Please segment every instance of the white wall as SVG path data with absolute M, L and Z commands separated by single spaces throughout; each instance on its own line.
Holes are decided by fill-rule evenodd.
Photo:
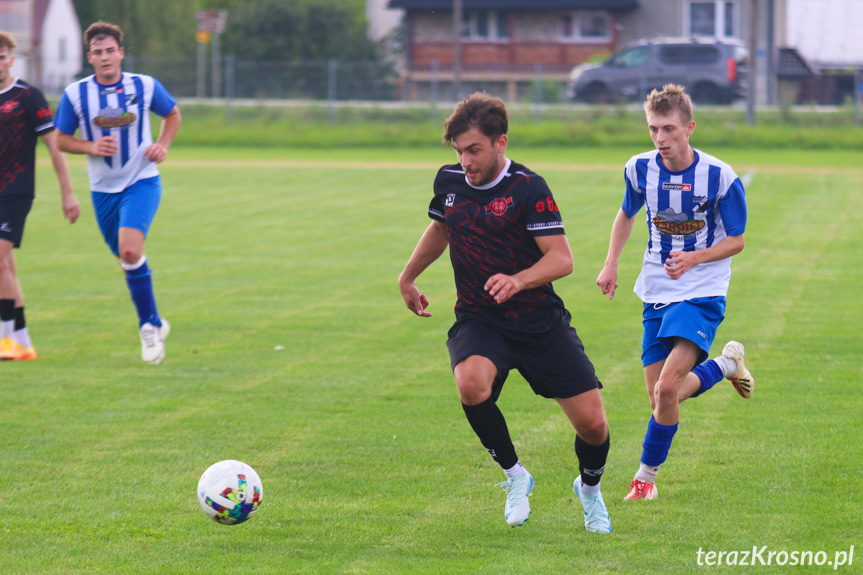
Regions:
M 863 0 L 787 0 L 787 21 L 786 38 L 788 46 L 795 48 L 810 62 L 838 65 L 863 65 Z
M 59 94 L 70 83 L 81 70 L 81 62 L 83 54 L 82 31 L 77 19 L 71 0 L 52 0 L 49 5 L 43 26 L 42 35 L 43 76 L 42 81 L 43 91 L 49 94 Z
M 405 11 L 398 9 L 388 9 L 387 7 L 389 0 L 366 0 L 366 14 L 368 22 L 368 37 L 375 42 L 380 40 L 401 23 Z

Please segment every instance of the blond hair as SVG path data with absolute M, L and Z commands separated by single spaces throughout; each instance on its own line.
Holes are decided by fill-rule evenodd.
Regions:
M 14 52 L 17 47 L 17 43 L 13 37 L 8 33 L 0 30 L 0 48 L 8 48 L 9 52 Z
M 693 120 L 692 104 L 690 96 L 685 91 L 685 86 L 674 84 L 665 84 L 661 91 L 654 89 L 648 95 L 644 104 L 644 110 L 646 115 L 653 113 L 661 116 L 665 116 L 677 111 L 683 124 L 687 124 Z

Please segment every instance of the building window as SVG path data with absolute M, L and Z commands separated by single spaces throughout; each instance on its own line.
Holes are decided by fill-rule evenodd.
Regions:
M 609 13 L 600 11 L 583 11 L 579 12 L 565 12 L 560 15 L 560 37 L 565 40 L 598 41 L 606 41 L 611 39 L 611 18 Z
M 66 42 L 66 38 L 59 38 L 59 43 L 58 56 L 59 62 L 66 62 L 67 55 Z
M 462 37 L 475 40 L 496 40 L 507 39 L 509 36 L 509 31 L 507 13 L 503 11 L 493 10 L 465 10 L 462 26 Z
M 722 38 L 734 38 L 739 37 L 739 1 L 711 0 L 709 1 L 696 1 L 688 2 L 686 13 L 687 19 L 685 26 L 684 34 L 695 36 L 704 36 Z

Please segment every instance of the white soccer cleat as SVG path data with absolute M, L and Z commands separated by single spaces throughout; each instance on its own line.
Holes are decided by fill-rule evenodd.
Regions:
M 521 526 L 528 519 L 531 512 L 528 498 L 532 493 L 534 485 L 534 479 L 527 471 L 525 474 L 510 478 L 506 481 L 496 485 L 505 490 L 507 494 L 505 509 L 505 520 L 510 527 L 514 527 Z
M 754 378 L 751 373 L 744 365 L 744 358 L 745 352 L 743 343 L 731 340 L 724 346 L 722 355 L 727 358 L 734 360 L 737 365 L 737 371 L 736 375 L 728 378 L 740 395 L 744 398 L 751 398 L 754 392 Z
M 601 493 L 593 495 L 587 495 L 583 493 L 583 485 L 580 474 L 575 480 L 573 484 L 573 490 L 580 500 L 584 511 L 585 530 L 597 533 L 610 533 L 612 529 L 609 515 Z
M 165 318 L 161 318 L 162 325 L 159 329 L 159 333 L 163 343 L 163 345 L 170 332 L 171 326 Z
M 139 332 L 142 348 L 142 360 L 147 363 L 154 364 L 158 364 L 162 362 L 165 355 L 163 338 L 160 333 L 160 328 L 153 325 L 148 322 L 141 326 Z

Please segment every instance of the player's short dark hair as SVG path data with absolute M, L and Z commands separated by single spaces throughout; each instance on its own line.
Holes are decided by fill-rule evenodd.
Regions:
M 680 118 L 684 124 L 688 124 L 693 118 L 691 97 L 685 92 L 685 86 L 674 84 L 665 84 L 661 91 L 654 89 L 648 95 L 644 104 L 645 114 L 654 113 L 658 115 L 665 116 L 670 114 L 676 111 L 680 113 Z
M 456 106 L 453 112 L 445 122 L 445 129 L 443 138 L 444 143 L 451 146 L 454 139 L 475 126 L 486 136 L 493 141 L 502 135 L 506 134 L 508 129 L 508 116 L 505 104 L 501 99 L 477 92 L 467 97 Z
M 86 50 L 89 52 L 90 48 L 90 43 L 94 40 L 100 40 L 106 37 L 114 38 L 119 46 L 122 46 L 123 32 L 120 27 L 114 24 L 102 21 L 97 21 L 88 27 L 84 34 L 84 42 Z
M 17 43 L 10 33 L 0 31 L 0 48 L 7 48 L 10 53 L 14 52 L 17 47 Z

